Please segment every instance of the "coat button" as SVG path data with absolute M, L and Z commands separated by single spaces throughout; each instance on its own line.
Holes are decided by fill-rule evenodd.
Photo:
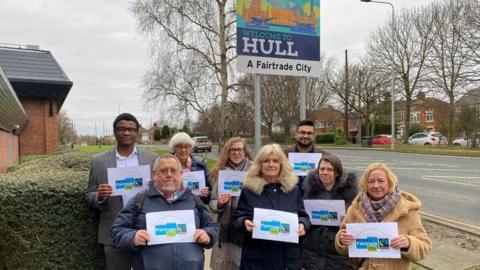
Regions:
M 278 190 L 276 189 L 272 190 L 275 192 Z

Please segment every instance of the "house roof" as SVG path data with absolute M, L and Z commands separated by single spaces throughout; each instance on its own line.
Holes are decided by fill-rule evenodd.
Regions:
M 73 84 L 53 56 L 50 51 L 40 50 L 35 46 L 29 46 L 25 47 L 19 46 L 4 46 L 0 45 L 0 64 L 17 95 L 18 96 L 53 98 L 57 98 L 59 102 L 58 110 L 67 96 Z
M 411 111 L 425 110 L 434 109 L 436 106 L 441 105 L 445 105 L 449 104 L 439 99 L 434 98 L 430 97 L 426 97 L 424 98 L 419 98 L 412 100 L 411 107 Z M 396 112 L 405 112 L 406 110 L 406 101 L 404 100 L 400 100 L 395 102 L 395 108 Z
M 5 130 L 9 132 L 15 131 L 16 134 L 19 134 L 27 122 L 27 115 L 23 107 L 17 97 L 5 74 L 0 66 L 0 129 Z
M 480 106 L 480 88 L 476 89 L 474 89 L 469 91 L 462 96 L 457 102 L 457 104 L 463 104 L 473 106 L 471 105 Z

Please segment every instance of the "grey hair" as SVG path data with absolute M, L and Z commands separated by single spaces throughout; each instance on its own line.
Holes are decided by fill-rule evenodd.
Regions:
M 155 172 L 158 168 L 160 164 L 160 161 L 166 159 L 173 159 L 177 161 L 179 171 L 183 170 L 181 164 L 179 160 L 175 155 L 170 154 L 166 154 L 157 158 L 154 164 L 154 168 L 153 169 Z
M 169 148 L 173 151 L 175 151 L 175 146 L 179 144 L 187 144 L 192 146 L 192 148 L 195 144 L 194 140 L 186 133 L 184 132 L 181 132 L 177 133 L 170 139 L 169 144 Z

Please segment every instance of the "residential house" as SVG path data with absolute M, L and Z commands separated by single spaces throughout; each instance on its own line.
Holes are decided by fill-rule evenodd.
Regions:
M 410 119 L 410 125 L 414 124 L 418 124 L 424 127 L 426 131 L 430 131 L 434 132 L 442 130 L 447 125 L 448 109 L 448 103 L 432 97 L 426 97 L 425 93 L 419 92 L 416 97 L 411 103 Z M 395 103 L 396 119 L 401 136 L 405 130 L 406 110 L 406 100 L 401 100 L 396 102 Z

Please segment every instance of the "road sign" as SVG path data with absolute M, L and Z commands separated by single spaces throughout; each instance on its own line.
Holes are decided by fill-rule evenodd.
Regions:
M 320 0 L 237 0 L 236 4 L 237 12 L 237 67 L 240 72 L 262 74 L 285 75 L 317 77 L 320 69 Z

